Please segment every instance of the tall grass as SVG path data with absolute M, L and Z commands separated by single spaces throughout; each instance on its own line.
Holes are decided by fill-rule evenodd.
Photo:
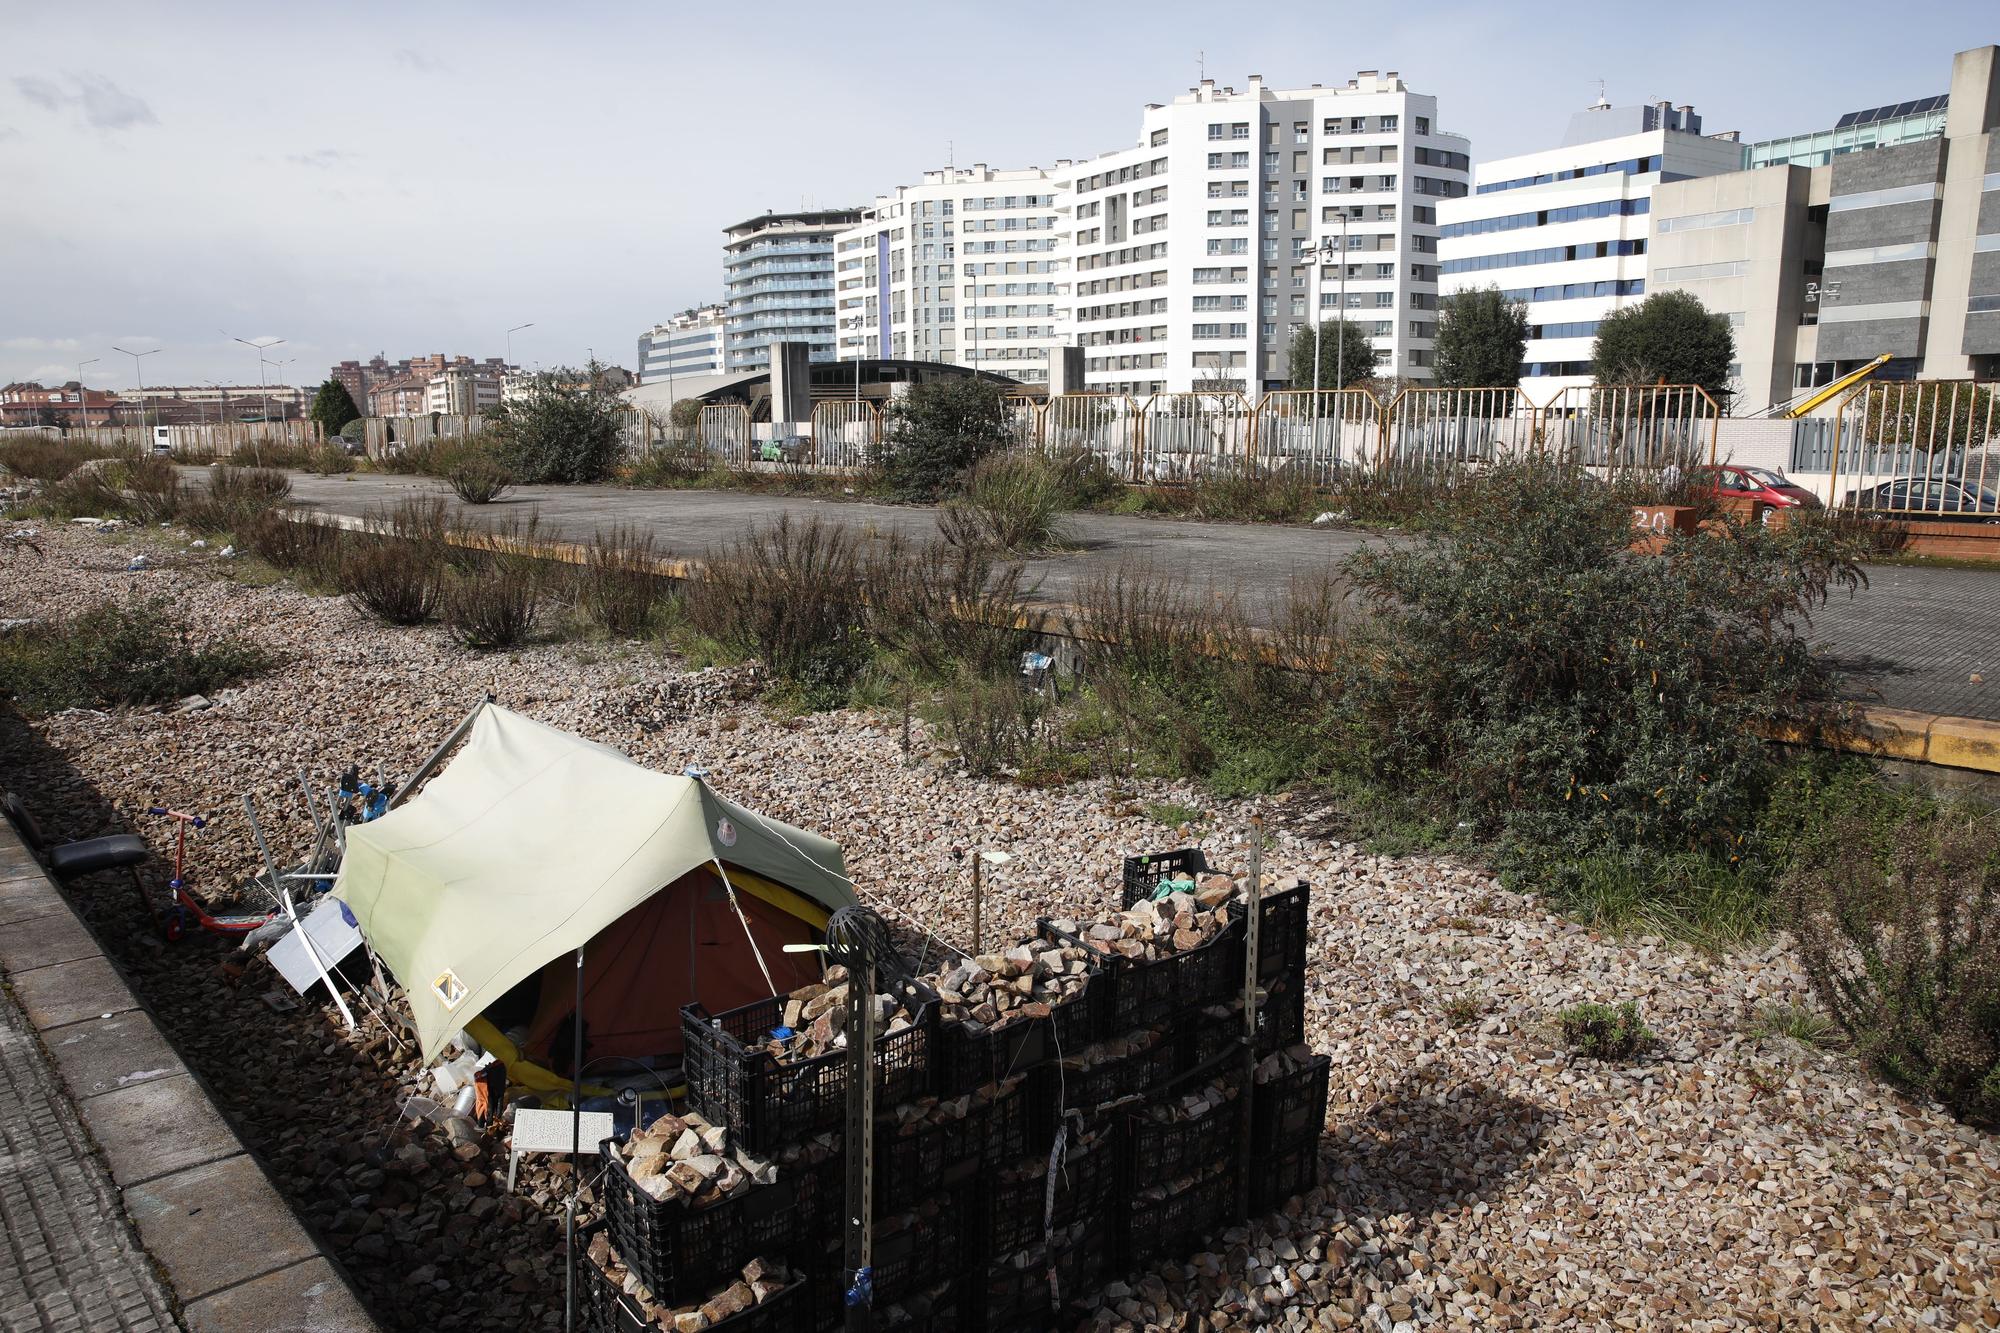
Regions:
M 217 465 L 207 469 L 206 487 L 197 487 L 186 496 L 181 508 L 181 518 L 196 530 L 211 533 L 235 532 L 250 525 L 258 516 L 282 503 L 290 494 L 290 481 L 282 472 L 267 468 Z
M 575 579 L 579 605 L 591 621 L 616 638 L 642 638 L 657 629 L 669 597 L 668 582 L 657 572 L 661 557 L 653 532 L 639 527 L 621 526 L 596 532 Z
M 862 565 L 854 538 L 845 529 L 814 518 L 800 523 L 785 515 L 708 554 L 703 577 L 688 589 L 685 604 L 689 623 L 696 631 L 721 644 L 759 657 L 774 675 L 794 688 L 808 707 L 833 707 L 842 703 L 870 654 L 862 616 Z
M 59 481 L 90 460 L 130 455 L 131 451 L 111 446 L 63 439 L 53 435 L 29 433 L 9 436 L 0 440 L 0 471 L 20 480 L 48 483 Z
M 31 625 L 0 637 L 0 689 L 31 714 L 77 707 L 116 707 L 170 702 L 187 695 L 207 692 L 267 669 L 274 661 L 268 653 L 246 641 L 226 636 L 198 642 L 189 623 L 164 599 L 123 602 L 106 601 L 67 619 Z

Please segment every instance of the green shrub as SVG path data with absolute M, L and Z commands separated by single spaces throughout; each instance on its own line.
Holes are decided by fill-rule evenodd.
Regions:
M 1068 505 L 1068 493 L 1062 469 L 1039 456 L 1015 451 L 991 455 L 977 462 L 968 473 L 963 495 L 947 500 L 937 519 L 940 532 L 951 545 L 1015 553 L 1045 552 L 1059 547 L 1063 540 L 1058 517 Z
M 1517 872 L 1614 849 L 1699 853 L 1733 859 L 1780 763 L 1759 732 L 1775 724 L 1817 728 L 1837 715 L 1832 671 L 1801 633 L 1809 614 L 1835 586 L 1856 586 L 1862 577 L 1845 547 L 1816 528 L 1719 527 L 1678 537 L 1657 557 L 1630 555 L 1629 510 L 1607 489 L 1545 464 L 1505 465 L 1462 480 L 1418 541 L 1353 556 L 1347 572 L 1378 610 L 1370 651 L 1355 655 L 1343 711 L 1356 740 L 1355 769 L 1445 804 L 1482 829 L 1502 833 Z
M 1965 1120 L 1990 1128 L 2000 1127 L 2000 814 L 1946 805 L 1909 801 L 1891 822 L 1862 812 L 1844 820 L 1829 834 L 1802 848 L 1781 884 L 1780 903 L 1817 998 L 1871 1067 L 1893 1082 L 1938 1099 Z
M 80 707 L 114 707 L 162 703 L 224 687 L 270 667 L 270 654 L 240 639 L 225 637 L 198 644 L 187 622 L 163 599 L 136 601 L 105 602 L 68 619 L 22 627 L 0 637 L 0 686 L 23 710 L 39 714 Z
M 1038 743 L 1041 722 L 1046 709 L 1043 697 L 1024 690 L 1018 679 L 1004 677 L 996 679 L 967 673 L 940 688 L 929 710 L 930 718 L 949 736 L 963 767 L 973 776 L 990 777 L 1024 759 Z
M 686 596 L 687 617 L 692 629 L 726 647 L 758 656 L 777 679 L 796 689 L 807 708 L 840 707 L 870 655 L 862 620 L 862 572 L 854 540 L 843 528 L 813 519 L 801 523 L 784 516 L 707 555 L 702 577 L 691 583 Z
M 97 467 L 78 467 L 57 480 L 43 483 L 28 509 L 59 519 L 120 517 L 124 511 L 123 498 L 104 470 Z
M 305 465 L 308 470 L 322 476 L 342 475 L 354 472 L 357 467 L 357 461 L 335 437 L 312 447 Z
M 0 439 L 0 470 L 20 479 L 47 483 L 61 480 L 83 464 L 94 459 L 117 456 L 121 451 L 112 447 L 64 440 L 52 435 L 29 433 Z
M 877 460 L 887 486 L 897 497 L 918 502 L 935 499 L 950 489 L 978 460 L 1005 447 L 1009 438 L 1006 412 L 999 386 L 968 377 L 935 380 L 915 384 L 909 393 L 891 404 Z
M 169 522 L 178 516 L 184 497 L 184 491 L 177 468 L 170 458 L 148 455 L 131 459 L 122 464 L 120 481 L 124 489 L 123 508 L 125 515 L 135 522 L 152 525 Z
M 621 452 L 623 427 L 627 409 L 616 393 L 606 388 L 595 364 L 585 372 L 565 370 L 538 375 L 522 395 L 496 409 L 493 429 L 502 459 L 521 483 L 592 483 L 608 479 Z
M 364 443 L 366 438 L 366 418 L 357 417 L 345 423 L 338 429 L 338 438 L 345 443 L 351 445 L 359 445 Z
M 1627 1058 L 1648 1048 L 1657 1038 L 1642 1022 L 1635 1002 L 1628 1000 L 1614 1007 L 1589 1001 L 1563 1010 L 1556 1019 L 1563 1041 L 1573 1051 L 1588 1058 L 1606 1060 Z
M 966 671 L 983 678 L 1012 673 L 1035 636 L 1021 625 L 1029 592 L 1023 568 L 1017 563 L 1000 564 L 989 550 L 974 546 L 955 546 L 942 540 L 919 543 L 894 535 L 870 552 L 863 564 L 867 632 L 895 658 L 902 671 L 920 685 L 944 684 Z
M 495 459 L 481 452 L 461 457 L 452 467 L 448 475 L 449 484 L 459 498 L 469 504 L 483 505 L 497 500 L 512 484 L 512 478 L 506 468 Z
M 585 560 L 578 573 L 579 600 L 588 617 L 612 636 L 620 638 L 642 638 L 655 630 L 670 596 L 666 580 L 657 572 L 661 559 L 653 533 L 648 529 L 622 526 L 597 532 L 586 550 Z

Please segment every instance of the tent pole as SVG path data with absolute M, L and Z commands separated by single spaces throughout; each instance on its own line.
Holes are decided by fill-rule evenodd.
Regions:
M 584 946 L 579 945 L 576 952 L 575 983 L 575 1003 L 573 1015 L 572 1086 L 571 1096 L 573 1129 L 572 1162 L 573 1187 L 568 1203 L 566 1227 L 565 1333 L 575 1333 L 575 1289 L 576 1267 L 574 1260 L 575 1218 L 583 1171 L 578 1158 L 580 1154 L 580 1102 L 582 1094 L 583 1038 Z
M 393 810 L 402 803 L 442 760 L 448 751 L 458 743 L 470 729 L 483 709 L 495 700 L 489 691 L 446 739 L 403 784 L 387 803 L 386 810 Z

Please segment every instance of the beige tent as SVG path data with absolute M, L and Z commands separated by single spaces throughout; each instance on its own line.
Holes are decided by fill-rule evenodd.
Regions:
M 516 986 L 584 946 L 618 971 L 585 996 L 585 1021 L 611 1045 L 671 1029 L 678 1050 L 678 1000 L 741 1002 L 771 993 L 767 969 L 783 990 L 803 964 L 818 969 L 815 955 L 783 954 L 781 945 L 855 901 L 837 845 L 719 798 L 697 778 L 657 773 L 612 750 L 487 703 L 476 717 L 462 751 L 413 798 L 379 819 L 351 827 L 334 895 L 349 904 L 367 941 L 405 985 L 425 1060 L 434 1059 L 451 1035 Z

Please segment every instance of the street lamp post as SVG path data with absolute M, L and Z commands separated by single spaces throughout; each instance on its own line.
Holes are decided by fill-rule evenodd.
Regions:
M 1323 236 L 1301 248 L 1300 257 L 1308 259 L 1312 265 L 1310 295 L 1313 302 L 1314 341 L 1312 390 L 1315 425 L 1322 413 L 1318 396 L 1320 388 L 1324 322 L 1321 304 L 1323 296 L 1323 265 L 1330 259 L 1337 260 L 1339 267 L 1338 325 L 1336 332 L 1336 390 L 1343 386 L 1338 382 L 1344 377 L 1344 353 L 1347 231 L 1348 215 L 1343 206 L 1338 215 L 1342 233 L 1338 245 L 1332 236 Z
M 260 383 L 261 381 L 261 366 L 268 365 L 279 370 L 295 362 L 297 358 L 290 358 L 280 361 L 266 361 L 260 355 Z M 291 390 L 292 386 L 285 380 L 280 380 L 279 387 Z M 267 396 L 266 413 L 266 423 L 268 426 L 268 398 Z M 295 402 L 297 397 L 296 390 L 292 390 Z M 289 425 L 286 436 L 289 440 Z M 284 420 L 289 421 L 289 417 L 284 418 Z
M 262 414 L 263 422 L 268 428 L 269 412 L 269 398 L 265 388 L 264 368 L 265 363 L 263 353 L 271 348 L 285 343 L 285 339 L 272 339 L 267 341 L 255 342 L 230 335 L 224 336 L 232 336 L 233 340 L 250 347 L 257 352 L 260 365 L 260 397 L 262 401 Z
M 79 387 L 78 404 L 78 411 L 75 419 L 78 425 L 88 427 L 88 410 L 87 389 L 84 383 L 83 375 L 84 367 L 97 362 L 101 358 L 90 358 L 79 362 L 77 383 Z
M 141 360 L 144 356 L 155 354 L 162 349 L 157 348 L 142 352 L 135 352 L 115 346 L 113 350 L 133 357 L 135 364 L 135 376 L 138 382 L 138 389 L 141 413 L 141 427 L 143 432 L 145 428 L 146 401 L 144 392 L 143 373 Z
M 511 346 L 511 338 L 513 333 L 526 329 L 534 327 L 533 321 L 507 329 L 506 334 L 506 361 L 509 369 L 512 369 Z

